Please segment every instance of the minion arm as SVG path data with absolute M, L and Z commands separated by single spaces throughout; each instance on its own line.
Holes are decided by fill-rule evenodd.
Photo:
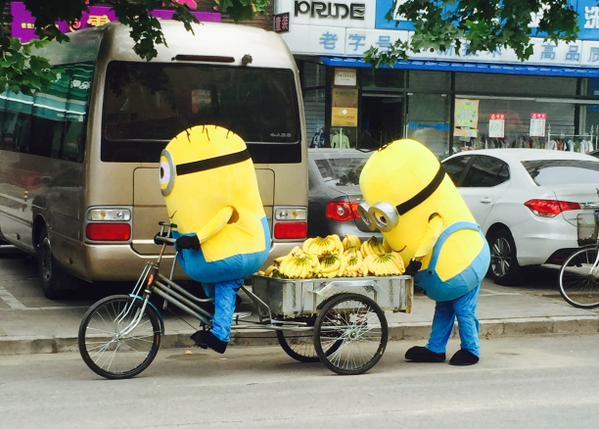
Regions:
M 226 225 L 230 221 L 234 214 L 234 208 L 230 206 L 227 206 L 220 209 L 216 214 L 201 230 L 196 233 L 198 239 L 200 243 L 204 242 L 222 230 Z
M 419 248 L 416 251 L 414 255 L 414 259 L 421 259 L 428 254 L 432 252 L 432 250 L 442 231 L 443 226 L 443 222 L 441 216 L 436 213 L 430 217 L 429 222 Z

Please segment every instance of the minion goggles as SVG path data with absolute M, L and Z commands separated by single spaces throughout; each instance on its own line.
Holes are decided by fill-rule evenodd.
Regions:
M 413 197 L 406 201 L 396 206 L 386 202 L 380 202 L 370 207 L 366 202 L 362 202 L 358 208 L 360 214 L 363 222 L 370 231 L 378 231 L 387 232 L 393 229 L 398 224 L 400 217 L 426 200 L 441 184 L 445 176 L 445 172 L 442 165 L 439 163 L 439 169 L 430 183 Z
M 169 152 L 165 150 L 162 151 L 160 161 L 160 185 L 163 196 L 169 195 L 172 191 L 177 176 L 195 173 L 242 162 L 251 158 L 247 147 L 245 150 L 213 158 L 175 165 L 173 160 Z

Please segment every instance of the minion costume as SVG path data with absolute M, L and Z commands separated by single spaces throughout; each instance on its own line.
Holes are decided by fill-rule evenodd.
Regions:
M 490 254 L 487 242 L 457 189 L 434 154 L 423 145 L 413 140 L 404 139 L 396 141 L 381 148 L 371 156 L 361 172 L 360 185 L 364 199 L 360 209 L 363 219 L 373 229 L 379 229 L 390 246 L 400 253 L 407 268 L 406 273 L 414 276 L 415 283 L 436 303 L 431 335 L 427 347 L 413 347 L 406 352 L 406 359 L 419 362 L 445 362 L 446 346 L 457 318 L 462 348 L 449 360 L 452 365 L 469 365 L 477 363 L 480 355 L 479 328 L 476 312 L 480 288 L 490 262 Z
M 215 310 L 210 331 L 201 330 L 191 336 L 202 349 L 209 347 L 220 353 L 224 352 L 230 340 L 231 324 L 236 302 L 236 295 L 245 278 L 257 272 L 267 260 L 271 247 L 271 236 L 259 192 L 254 166 L 244 141 L 233 132 L 218 126 L 196 126 L 177 135 L 162 152 L 160 162 L 160 185 L 171 221 L 177 225 L 178 231 L 173 234 L 178 252 L 178 261 L 186 274 L 193 280 L 201 283 L 207 295 L 214 299 Z

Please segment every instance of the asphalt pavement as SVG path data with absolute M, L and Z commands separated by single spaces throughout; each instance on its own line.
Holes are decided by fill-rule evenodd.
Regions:
M 81 318 L 88 307 L 99 298 L 114 293 L 127 293 L 133 285 L 87 284 L 79 291 L 66 300 L 50 301 L 43 296 L 35 272 L 35 262 L 10 246 L 0 246 L 0 355 L 62 352 L 75 351 L 77 332 Z M 585 310 L 572 307 L 562 300 L 558 292 L 555 272 L 551 270 L 537 270 L 531 274 L 525 287 L 514 288 L 497 286 L 492 281 L 486 281 L 481 292 L 479 308 L 479 318 L 481 322 L 481 336 L 487 339 L 510 336 L 550 334 L 599 334 L 599 310 Z M 415 295 L 412 314 L 387 313 L 391 340 L 423 340 L 428 337 L 435 303 L 419 293 Z M 198 328 L 194 320 L 178 314 L 165 313 L 166 333 L 162 340 L 161 348 L 178 347 L 189 347 L 192 343 L 188 336 Z M 260 330 L 244 330 L 234 335 L 233 345 L 257 345 L 274 344 L 276 340 L 272 332 Z
M 191 352 L 179 349 L 160 350 L 156 361 L 140 376 L 127 380 L 103 380 L 86 367 L 77 353 L 0 356 L 0 427 L 25 429 L 78 427 L 87 428 L 155 429 L 164 428 L 328 428 L 422 428 L 501 429 L 505 428 L 564 429 L 599 427 L 599 361 L 597 357 L 599 335 L 507 337 L 482 341 L 482 360 L 473 367 L 454 367 L 446 363 L 420 364 L 406 362 L 402 356 L 413 341 L 391 341 L 379 364 L 366 374 L 355 376 L 337 376 L 318 363 L 296 363 L 275 346 L 242 348 L 233 346 L 224 356 L 196 349 Z M 459 346 L 455 340 L 448 346 L 452 354 Z

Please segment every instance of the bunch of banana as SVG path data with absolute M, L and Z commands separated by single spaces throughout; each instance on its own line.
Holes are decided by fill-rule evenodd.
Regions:
M 346 236 L 345 236 L 342 241 L 343 246 L 345 250 L 352 249 L 360 249 L 360 248 L 362 244 L 361 240 L 356 236 L 351 234 Z
M 368 275 L 368 270 L 364 262 L 361 252 L 357 249 L 348 249 L 343 255 L 346 263 L 344 272 L 342 274 L 343 277 L 360 277 Z
M 400 275 L 405 271 L 403 261 L 398 253 L 394 252 L 389 252 L 381 255 L 370 255 L 366 256 L 364 262 L 367 269 L 370 274 L 376 276 L 383 276 Z
M 334 234 L 333 235 L 329 235 L 323 238 L 321 237 L 310 238 L 305 241 L 302 247 L 303 251 L 308 254 L 315 255 L 319 258 L 326 254 L 341 254 L 344 249 L 342 242 L 338 235 Z
M 369 239 L 361 244 L 361 251 L 364 257 L 371 256 L 378 256 L 390 252 L 391 250 L 387 243 L 374 236 Z
M 279 269 L 280 272 L 284 277 L 292 279 L 301 279 L 313 277 L 319 270 L 319 260 L 313 255 L 309 255 L 302 252 L 296 252 L 296 254 L 289 254 L 281 261 Z
M 344 273 L 346 264 L 345 258 L 342 254 L 328 253 L 320 257 L 320 271 L 318 277 L 324 278 L 328 278 L 339 277 Z

